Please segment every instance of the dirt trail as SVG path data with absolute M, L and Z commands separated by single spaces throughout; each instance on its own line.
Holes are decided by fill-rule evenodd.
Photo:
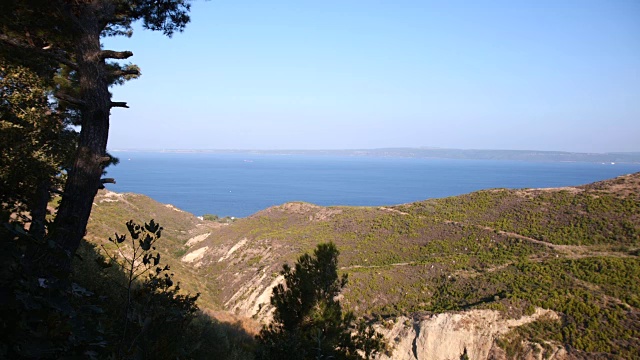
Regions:
M 508 237 L 515 238 L 547 247 L 557 251 L 567 258 L 574 259 L 597 256 L 607 256 L 628 257 L 632 256 L 624 252 L 614 251 L 609 249 L 603 250 L 597 246 L 577 245 L 560 245 L 547 242 L 512 232 L 500 230 L 487 226 L 475 224 L 470 224 L 463 222 L 448 220 L 443 220 L 444 223 L 460 226 L 468 226 L 492 232 Z M 396 209 L 385 207 L 380 207 L 379 210 L 405 215 L 410 215 L 410 214 Z
M 394 263 L 383 265 L 354 265 L 342 267 L 341 266 L 340 270 L 357 269 L 365 269 L 378 268 L 382 268 L 392 266 L 406 266 L 420 264 L 422 263 L 420 262 L 413 261 L 411 262 Z
M 403 215 L 410 215 L 409 213 L 403 212 L 399 210 L 391 208 L 385 207 L 380 207 L 377 209 L 384 211 L 396 213 Z
M 460 226 L 469 226 L 497 233 L 497 234 L 519 239 L 544 246 L 545 246 L 561 253 L 567 258 L 574 259 L 597 256 L 606 256 L 629 257 L 631 256 L 629 254 L 622 252 L 610 250 L 600 250 L 598 246 L 576 245 L 562 245 L 550 243 L 516 233 L 500 230 L 487 226 L 472 224 L 454 221 L 446 220 L 444 222 L 448 224 L 454 224 Z

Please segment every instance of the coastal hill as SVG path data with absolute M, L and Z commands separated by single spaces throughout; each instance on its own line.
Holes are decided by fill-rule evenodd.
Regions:
M 159 250 L 171 265 L 186 291 L 203 293 L 200 305 L 228 318 L 245 319 L 248 328 L 269 321 L 272 309 L 269 303 L 271 288 L 283 280 L 279 274 L 283 263 L 293 263 L 298 255 L 312 250 L 318 243 L 333 241 L 341 252 L 339 266 L 350 278 L 342 297 L 343 306 L 375 323 L 393 347 L 392 359 L 457 359 L 465 351 L 470 359 L 505 358 L 607 358 L 624 359 L 640 357 L 640 192 L 640 172 L 597 183 L 565 188 L 508 190 L 490 189 L 459 196 L 384 207 L 324 207 L 298 202 L 272 207 L 229 223 L 204 220 L 141 195 L 103 191 L 96 197 L 87 237 L 92 243 L 104 243 L 113 232 L 125 233 L 128 218 L 143 222 L 153 218 L 166 229 Z

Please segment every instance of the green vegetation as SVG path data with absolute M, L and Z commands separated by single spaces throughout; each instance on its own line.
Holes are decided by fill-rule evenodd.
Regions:
M 117 234 L 108 240 L 117 248 L 114 252 L 105 251 L 111 261 L 103 266 L 118 265 L 125 277 L 126 297 L 121 339 L 118 345 L 119 357 L 128 356 L 135 354 L 147 358 L 153 355 L 155 357 L 168 355 L 176 348 L 167 344 L 166 335 L 173 339 L 183 332 L 192 319 L 198 308 L 195 304 L 199 294 L 194 296 L 178 294 L 180 287 L 174 283 L 169 265 L 160 266 L 161 254 L 156 251 L 156 243 L 160 237 L 163 229 L 152 220 L 142 226 L 130 221 L 126 223 L 131 241 L 130 247 L 125 243 L 127 236 Z M 138 319 L 140 327 L 133 331 L 133 319 Z M 151 348 L 161 345 L 162 349 Z M 140 284 L 136 283 L 143 278 Z
M 575 188 L 542 190 L 489 190 L 451 198 L 431 200 L 389 208 L 319 207 L 310 204 L 294 203 L 268 209 L 213 233 L 206 242 L 209 247 L 223 246 L 228 248 L 241 239 L 247 239 L 252 251 L 268 255 L 271 266 L 260 259 L 261 266 L 269 266 L 269 274 L 275 271 L 274 264 L 291 261 L 315 246 L 315 241 L 333 241 L 341 252 L 341 273 L 349 275 L 350 285 L 343 289 L 342 305 L 357 316 L 380 319 L 402 315 L 478 309 L 495 309 L 510 318 L 531 315 L 537 306 L 553 310 L 559 314 L 559 320 L 544 320 L 513 331 L 499 342 L 513 357 L 518 358 L 518 351 L 524 351 L 520 340 L 539 343 L 541 351 L 550 351 L 552 343 L 561 344 L 573 355 L 605 354 L 610 358 L 638 358 L 640 328 L 638 294 L 640 231 L 640 173 L 604 182 Z M 203 271 L 209 272 L 230 271 L 249 281 L 257 269 L 245 265 L 258 255 L 243 255 L 242 247 L 236 254 L 247 259 L 243 262 L 212 262 Z M 218 294 L 224 302 L 234 294 L 234 289 L 225 287 Z
M 44 238 L 47 204 L 51 197 L 50 188 L 59 189 L 66 179 L 62 172 L 70 163 L 70 159 L 75 149 L 77 134 L 69 127 L 74 117 L 62 107 L 50 102 L 50 96 L 54 89 L 53 78 L 42 78 L 41 73 L 54 73 L 56 69 L 45 63 L 31 64 L 35 69 L 21 65 L 14 58 L 10 59 L 0 51 L 0 145 L 0 212 L 0 222 L 7 222 L 12 214 L 30 212 L 30 216 L 14 219 L 20 222 L 30 222 L 30 233 L 38 239 Z
M 166 253 L 179 253 L 184 245 L 176 242 L 184 230 L 180 227 L 167 232 L 171 241 L 156 243 L 162 231 L 153 221 L 143 227 L 127 222 L 131 245 L 120 235 L 105 245 L 103 238 L 111 229 L 120 227 L 129 216 L 127 209 L 114 209 L 103 217 L 95 216 L 95 231 L 90 238 L 103 246 L 98 248 L 83 242 L 96 192 L 114 179 L 102 178 L 108 165 L 118 161 L 106 153 L 110 108 L 127 107 L 125 102 L 111 101 L 110 86 L 121 84 L 140 75 L 137 66 L 117 62 L 131 56 L 132 52 L 103 50 L 100 39 L 105 36 L 131 35 L 133 22 L 140 21 L 146 29 L 161 31 L 167 36 L 182 30 L 188 21 L 189 2 L 184 0 L 158 2 L 101 0 L 85 2 L 28 0 L 0 2 L 0 183 L 0 293 L 2 305 L 0 309 L 0 357 L 15 359 L 101 358 L 135 359 L 202 358 L 206 356 L 240 359 L 252 358 L 252 339 L 236 325 L 221 324 L 198 312 L 197 297 L 182 293 L 168 265 L 160 266 L 160 259 L 171 259 Z M 48 208 L 53 192 L 61 194 L 52 213 Z M 208 284 L 189 281 L 191 288 L 207 288 Z M 187 271 L 178 271 L 190 280 L 198 277 Z M 182 218 L 168 223 L 184 225 Z M 78 135 L 71 125 L 81 129 Z
M 27 194 L 30 187 L 38 190 L 38 207 L 28 203 L 38 216 L 30 221 L 38 229 L 34 235 L 39 241 L 45 237 L 44 218 L 51 185 L 56 185 L 55 176 L 60 173 L 60 157 L 68 159 L 60 205 L 46 240 L 68 256 L 50 256 L 45 249 L 34 245 L 28 255 L 39 268 L 40 275 L 45 277 L 52 271 L 71 273 L 72 258 L 84 237 L 94 198 L 99 188 L 114 179 L 101 179 L 105 169 L 113 160 L 106 152 L 111 108 L 128 106 L 125 102 L 112 101 L 109 87 L 121 84 L 140 75 L 140 69 L 135 65 L 118 62 L 132 56 L 132 52 L 106 50 L 102 48 L 101 38 L 107 36 L 131 36 L 134 22 L 140 21 L 145 29 L 160 31 L 169 36 L 178 31 L 182 31 L 189 21 L 190 4 L 188 0 L 152 1 L 138 1 L 100 0 L 91 2 L 30 0 L 8 0 L 0 2 L 0 55 L 2 87 L 12 89 L 6 93 L 19 95 L 1 98 L 3 129 L 15 144 L 16 134 L 26 133 L 33 127 L 46 136 L 29 134 L 29 140 L 62 136 L 70 122 L 80 127 L 80 134 L 74 142 L 48 141 L 44 144 L 28 141 L 27 154 L 48 171 L 38 176 L 24 176 L 28 183 L 20 183 L 20 188 Z M 15 86 L 26 83 L 29 75 L 13 82 L 14 69 L 7 75 L 5 67 L 7 61 L 31 69 L 40 82 L 34 89 L 32 99 L 28 95 L 32 92 L 29 86 Z M 10 178 L 1 168 L 0 177 Z M 48 120 L 34 125 L 34 119 Z M 29 112 L 35 113 L 24 117 L 18 116 Z M 40 170 L 32 167 L 26 172 Z M 72 151 L 59 151 L 71 147 Z
M 640 353 L 640 330 L 637 317 L 638 286 L 637 281 L 640 275 L 640 258 L 584 258 L 575 260 L 554 258 L 547 261 L 535 262 L 524 259 L 501 270 L 480 274 L 471 280 L 462 276 L 442 279 L 431 299 L 433 311 L 460 310 L 473 306 L 493 308 L 493 304 L 500 303 L 504 309 L 510 308 L 513 316 L 520 316 L 530 311 L 530 305 L 554 310 L 562 314 L 562 321 L 549 325 L 545 323 L 531 325 L 515 331 L 519 336 L 530 341 L 555 340 L 577 350 L 588 352 L 599 352 L 615 354 L 621 358 L 636 358 Z
M 573 355 L 605 354 L 610 358 L 633 358 L 638 356 L 640 330 L 638 289 L 639 267 L 637 230 L 640 219 L 635 184 L 640 174 L 628 177 L 572 190 L 494 190 L 388 208 L 320 207 L 303 203 L 284 204 L 223 226 L 214 221 L 200 221 L 194 216 L 160 204 L 144 196 L 103 192 L 96 197 L 87 238 L 112 253 L 117 247 L 99 234 L 130 232 L 124 224 L 130 218 L 139 223 L 150 214 L 166 227 L 155 246 L 181 283 L 180 287 L 190 293 L 203 293 L 197 303 L 208 309 L 220 308 L 239 291 L 238 287 L 262 277 L 268 285 L 279 273 L 278 264 L 294 261 L 316 246 L 317 242 L 334 242 L 341 252 L 341 265 L 336 276 L 349 275 L 349 286 L 341 288 L 341 307 L 355 316 L 378 319 L 404 315 L 475 309 L 495 309 L 510 318 L 530 314 L 538 307 L 552 309 L 560 315 L 558 320 L 546 318 L 514 330 L 500 339 L 499 344 L 515 359 L 526 349 L 521 341 L 536 342 L 543 353 L 560 343 Z M 184 332 L 216 337 L 218 354 L 236 347 L 246 356 L 253 356 L 253 340 L 236 325 L 221 323 L 198 314 Z M 80 252 L 73 280 L 94 294 L 113 294 L 114 279 L 127 280 L 121 275 L 113 275 L 114 268 L 99 271 L 99 265 L 92 261 L 96 249 Z M 203 258 L 201 267 L 195 269 L 179 259 L 204 245 L 217 251 Z M 591 228 L 589 239 L 580 239 L 576 224 L 585 221 L 606 225 Z M 525 222 L 534 220 L 546 226 L 541 234 L 534 236 L 525 232 L 535 227 Z M 256 283 L 237 296 L 237 301 L 248 299 Z M 188 240 L 203 234 L 210 234 L 201 242 L 187 246 Z M 571 240 L 550 236 L 562 233 L 573 234 Z M 236 285 L 230 284 L 228 274 L 235 274 Z M 208 342 L 195 346 L 201 350 L 212 344 Z M 100 273 L 100 281 L 86 275 Z M 122 313 L 124 301 L 115 307 Z M 116 337 L 106 342 L 113 344 L 121 339 Z M 226 260 L 219 260 L 236 247 Z M 543 206 L 545 211 L 537 211 L 535 206 Z
M 318 244 L 313 257 L 307 254 L 302 255 L 295 264 L 295 270 L 285 264 L 281 273 L 284 277 L 286 284 L 280 284 L 274 288 L 271 303 L 275 308 L 274 321 L 262 329 L 259 336 L 258 359 L 321 359 L 325 358 L 338 359 L 367 359 L 386 348 L 381 336 L 362 322 L 357 324 L 352 313 L 343 314 L 340 303 L 336 298 L 347 282 L 347 276 L 338 277 L 337 266 L 339 252 L 333 243 Z
M 0 310 L 2 320 L 0 330 L 5 335 L 0 342 L 0 357 L 15 359 L 102 358 L 125 359 L 169 359 L 182 358 L 253 359 L 254 340 L 237 324 L 219 322 L 200 312 L 196 303 L 198 296 L 183 293 L 168 264 L 160 263 L 164 258 L 157 249 L 163 229 L 153 220 L 141 226 L 131 222 L 127 223 L 128 235 L 118 235 L 110 239 L 106 260 L 93 244 L 83 243 L 73 267 L 74 271 L 68 280 L 51 281 L 34 276 L 21 254 L 21 246 L 31 240 L 28 234 L 18 231 L 2 232 L 0 259 L 3 266 L 0 275 L 0 285 L 3 290 L 3 306 Z
M 490 227 L 497 230 L 516 233 L 554 244 L 579 245 L 593 245 L 604 244 L 627 245 L 637 244 L 640 236 L 640 229 L 637 222 L 640 211 L 640 203 L 636 197 L 622 197 L 614 193 L 590 191 L 580 191 L 576 193 L 565 190 L 555 191 L 526 191 L 492 190 L 478 192 L 457 197 L 429 201 L 398 207 L 398 209 L 415 215 L 432 216 L 448 220 Z
M 127 246 L 127 235 L 117 235 L 109 240 L 118 249 L 112 253 L 106 251 L 111 262 L 103 264 L 107 267 L 116 264 L 124 276 L 126 297 L 124 301 L 124 312 L 122 326 L 117 332 L 122 334 L 116 346 L 118 358 L 141 357 L 146 358 L 169 357 L 179 356 L 180 343 L 176 342 L 193 319 L 198 308 L 196 303 L 199 293 L 194 296 L 178 294 L 180 287 L 174 283 L 169 265 L 160 266 L 161 256 L 154 245 L 161 236 L 162 228 L 152 220 L 142 226 L 130 221 L 126 223 L 132 244 Z
M 185 264 L 180 260 L 189 250 L 185 244 L 191 238 L 211 230 L 208 223 L 199 221 L 194 215 L 168 207 L 142 195 L 128 194 L 117 194 L 106 191 L 100 191 L 94 201 L 95 205 L 88 226 L 86 239 L 96 245 L 102 250 L 102 246 L 112 249 L 113 244 L 105 240 L 106 234 L 127 234 L 128 230 L 125 223 L 131 220 L 137 223 L 142 223 L 150 217 L 163 224 L 162 241 L 156 244 L 157 249 L 161 254 L 163 259 L 172 264 L 172 270 L 181 281 L 181 287 L 188 292 L 201 294 L 198 302 L 201 307 L 209 309 L 216 309 L 219 305 L 215 297 L 217 285 L 197 275 L 189 268 L 189 264 Z
M 221 218 L 217 215 L 213 214 L 206 214 L 202 216 L 202 219 L 208 221 L 213 221 L 221 223 L 230 223 L 236 220 L 236 218 L 228 216 Z
M 533 314 L 538 307 L 554 310 L 558 314 L 512 330 L 497 342 L 511 358 L 521 357 L 525 342 L 538 344 L 537 351 L 545 356 L 559 343 L 573 356 L 600 356 L 619 359 L 640 357 L 640 258 L 640 173 L 577 188 L 526 190 L 496 189 L 386 208 L 354 207 L 320 207 L 306 203 L 292 203 L 268 209 L 245 219 L 222 218 L 208 214 L 202 219 L 139 195 L 99 192 L 95 199 L 93 189 L 77 189 L 77 180 L 60 199 L 61 210 L 47 219 L 64 225 L 46 227 L 47 202 L 51 197 L 51 189 L 62 186 L 76 136 L 66 126 L 84 115 L 71 104 L 50 102 L 53 94 L 79 95 L 74 85 L 83 72 L 67 64 L 21 61 L 30 57 L 3 49 L 0 55 L 0 138 L 3 144 L 0 176 L 2 213 L 0 282 L 3 292 L 0 329 L 5 336 L 0 344 L 0 358 L 57 358 L 61 356 L 100 358 L 253 358 L 257 343 L 238 324 L 218 322 L 199 311 L 199 307 L 211 310 L 257 300 L 278 276 L 278 264 L 298 259 L 295 270 L 287 266 L 280 272 L 286 284 L 277 286 L 270 303 L 275 307 L 275 322 L 261 331 L 257 355 L 261 358 L 319 357 L 356 358 L 384 349 L 377 334 L 355 317 L 378 319 L 405 315 L 493 308 L 509 318 Z M 91 178 L 101 174 L 112 159 L 96 148 L 89 150 Z M 75 243 L 91 208 L 86 237 L 91 243 Z M 21 39 L 13 23 L 6 22 L 0 30 Z M 0 9 L 24 10 L 23 5 L 10 1 Z M 244 304 L 245 309 L 262 311 L 266 304 Z M 141 225 L 149 216 L 166 225 L 165 231 L 154 221 Z M 317 248 L 313 257 L 307 254 L 319 242 L 328 243 Z M 342 252 L 342 268 L 337 267 L 338 247 Z M 125 77 L 113 77 L 109 84 L 123 82 Z M 108 233 L 124 234 L 105 241 Z M 104 64 L 112 71 L 127 70 Z
M 356 316 L 375 318 L 479 308 L 495 309 L 512 318 L 533 313 L 538 306 L 558 312 L 560 320 L 548 318 L 516 329 L 499 340 L 509 356 L 520 357 L 523 341 L 536 342 L 545 353 L 554 342 L 562 344 L 573 356 L 600 356 L 608 358 L 640 358 L 640 173 L 576 188 L 527 190 L 486 190 L 462 196 L 384 208 L 319 207 L 302 202 L 268 209 L 248 218 L 235 220 L 207 214 L 206 222 L 142 196 L 99 193 L 107 166 L 117 161 L 106 153 L 110 110 L 127 104 L 112 100 L 109 88 L 141 75 L 137 65 L 119 63 L 133 53 L 102 49 L 103 36 L 131 36 L 134 21 L 169 36 L 187 26 L 189 0 L 119 1 L 7 0 L 0 2 L 0 168 L 0 301 L 0 357 L 13 359 L 82 358 L 253 358 L 255 342 L 236 324 L 221 323 L 199 312 L 197 302 L 208 310 L 260 297 L 259 287 L 276 279 L 278 264 L 299 258 L 294 270 L 286 266 L 282 271 L 287 286 L 279 285 L 274 292 L 275 322 L 261 331 L 258 355 L 262 358 L 320 357 L 357 358 L 382 350 L 380 338 L 363 323 L 354 322 Z M 53 193 L 60 193 L 59 208 L 50 214 L 48 206 Z M 168 227 L 164 233 L 155 221 L 138 226 L 151 216 Z M 112 232 L 129 235 L 131 243 L 121 234 L 108 242 L 103 239 Z M 314 257 L 305 254 L 319 242 L 328 243 L 317 248 Z M 343 268 L 337 269 L 338 247 L 343 253 Z M 470 156 L 470 152 L 457 152 L 455 156 Z M 352 285 L 344 289 L 346 274 Z M 69 125 L 81 128 L 79 136 Z M 501 153 L 505 157 L 525 154 Z
M 209 221 L 218 221 L 220 219 L 218 215 L 210 214 L 205 214 L 204 216 L 203 214 L 203 219 Z

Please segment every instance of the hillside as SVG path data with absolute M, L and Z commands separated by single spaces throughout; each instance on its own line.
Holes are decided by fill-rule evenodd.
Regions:
M 189 214 L 139 195 L 104 192 L 97 196 L 89 230 L 89 239 L 102 242 L 114 231 L 125 232 L 124 222 L 130 218 L 143 221 L 153 218 L 166 228 L 163 249 L 188 291 L 203 292 L 206 307 L 227 310 L 240 317 L 251 317 L 258 321 L 268 321 L 270 289 L 282 279 L 278 275 L 281 265 L 314 248 L 317 243 L 334 241 L 341 252 L 341 270 L 349 275 L 349 283 L 344 294 L 343 305 L 360 315 L 377 322 L 396 348 L 393 358 L 417 359 L 436 352 L 431 358 L 446 358 L 467 349 L 469 358 L 543 356 L 561 358 L 640 358 L 640 258 L 640 173 L 593 184 L 558 189 L 486 190 L 461 196 L 386 207 L 321 207 L 306 203 L 289 203 L 267 209 L 227 225 L 200 220 Z M 425 337 L 434 328 L 440 329 L 437 336 Z M 454 337 L 462 331 L 471 331 L 472 335 Z
M 170 265 L 172 270 L 187 292 L 194 293 L 201 293 L 199 303 L 206 308 L 215 308 L 216 294 L 216 286 L 197 275 L 190 266 L 179 261 L 186 251 L 184 245 L 207 236 L 210 232 L 224 225 L 215 222 L 203 221 L 191 214 L 180 210 L 168 204 L 161 204 L 146 196 L 137 194 L 122 194 L 101 190 L 94 200 L 94 206 L 88 226 L 86 239 L 92 244 L 109 249 L 113 249 L 113 245 L 107 240 L 115 234 L 128 234 L 125 222 L 132 220 L 140 224 L 153 219 L 161 225 L 164 229 L 161 240 L 157 244 L 158 248 L 164 259 L 162 263 Z

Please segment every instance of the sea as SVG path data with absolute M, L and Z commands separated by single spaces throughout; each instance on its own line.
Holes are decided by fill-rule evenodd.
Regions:
M 117 184 L 106 184 L 110 191 L 144 194 L 160 202 L 170 204 L 196 215 L 213 214 L 220 216 L 245 217 L 272 206 L 294 201 L 302 201 L 320 205 L 376 206 L 393 205 L 463 194 L 488 188 L 535 188 L 580 185 L 640 171 L 639 163 L 536 162 L 495 160 L 469 160 L 381 157 L 322 155 L 287 155 L 240 153 L 119 152 L 111 153 L 120 159 L 120 163 L 107 169 L 107 177 L 114 177 Z

